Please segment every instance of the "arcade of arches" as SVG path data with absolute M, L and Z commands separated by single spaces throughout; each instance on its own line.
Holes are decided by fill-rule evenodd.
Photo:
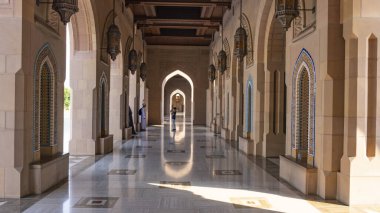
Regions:
M 63 24 L 58 13 L 45 3 L 37 5 L 35 0 L 0 0 L 0 212 L 28 212 L 49 211 L 69 212 L 89 208 L 103 208 L 120 212 L 237 212 L 243 211 L 276 212 L 380 212 L 380 99 L 376 97 L 380 92 L 380 2 L 376 0 L 330 0 L 326 1 L 306 0 L 299 1 L 300 13 L 286 32 L 275 15 L 275 0 L 206 0 L 202 1 L 126 0 L 105 1 L 101 0 L 78 0 L 79 11 L 73 15 L 67 25 Z M 120 52 L 113 61 L 107 51 L 109 34 L 108 28 L 115 23 L 121 32 Z M 247 52 L 242 59 L 234 55 L 236 29 L 242 25 L 247 34 Z M 211 63 L 219 70 L 218 55 L 222 49 L 227 53 L 226 72 L 216 71 L 215 80 L 210 80 L 207 72 Z M 136 50 L 137 69 L 131 71 L 130 50 Z M 174 125 L 171 114 L 172 107 L 177 108 L 176 131 L 172 131 Z M 65 87 L 70 91 L 70 106 L 66 106 Z M 147 78 L 143 77 L 145 69 L 139 67 L 143 61 L 148 65 Z M 33 200 L 26 205 L 14 201 Z M 145 113 L 140 113 L 144 103 Z

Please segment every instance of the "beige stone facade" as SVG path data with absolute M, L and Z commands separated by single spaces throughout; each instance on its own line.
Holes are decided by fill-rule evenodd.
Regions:
M 217 130 L 224 138 L 239 141 L 239 147 L 244 153 L 267 157 L 287 156 L 280 159 L 280 177 L 306 194 L 315 194 L 327 199 L 336 199 L 350 205 L 365 204 L 378 204 L 377 196 L 371 196 L 371 189 L 379 188 L 379 170 L 378 155 L 379 145 L 376 141 L 378 131 L 376 127 L 377 89 L 377 74 L 379 70 L 379 51 L 377 27 L 380 21 L 378 1 L 304 1 L 302 7 L 315 8 L 315 12 L 303 11 L 299 18 L 295 19 L 286 34 L 274 16 L 275 1 L 267 1 L 243 0 L 243 9 L 244 17 L 248 17 L 250 28 L 245 28 L 248 34 L 248 46 L 252 46 L 253 62 L 250 66 L 249 53 L 240 64 L 232 54 L 228 54 L 229 67 L 224 75 L 218 74 L 216 81 L 208 89 L 208 125 L 213 128 L 215 121 Z M 232 9 L 226 12 L 224 19 L 224 40 L 233 48 L 235 31 L 240 23 L 238 10 L 240 1 L 233 1 Z M 210 63 L 217 65 L 216 56 L 221 49 L 220 33 L 211 45 Z
M 144 102 L 147 106 L 147 120 L 149 125 L 159 125 L 164 123 L 164 116 L 168 116 L 173 100 L 173 94 L 180 93 L 186 116 L 193 125 L 205 125 L 224 138 L 238 143 L 238 148 L 246 154 L 268 158 L 280 158 L 280 178 L 292 185 L 304 194 L 314 194 L 328 200 L 337 200 L 349 205 L 380 205 L 380 98 L 380 41 L 380 2 L 376 0 L 304 0 L 300 5 L 300 16 L 293 20 L 291 27 L 285 32 L 275 16 L 275 0 L 243 0 L 243 13 L 240 19 L 240 0 L 233 0 L 230 7 L 223 16 L 223 35 L 220 30 L 214 34 L 210 46 L 144 45 L 142 28 L 135 28 L 132 8 L 125 5 L 127 1 L 117 0 L 114 14 L 112 1 L 79 0 L 79 12 L 74 15 L 66 27 L 60 20 L 59 15 L 46 4 L 37 5 L 34 0 L 7 0 L 0 3 L 0 198 L 17 198 L 32 194 L 39 194 L 64 180 L 68 174 L 68 156 L 63 150 L 64 124 L 64 83 L 68 78 L 66 72 L 66 41 L 70 40 L 70 79 L 72 116 L 69 155 L 89 155 L 106 154 L 113 151 L 113 142 L 130 137 L 128 105 L 131 109 L 135 128 L 139 131 L 141 122 L 138 112 Z M 120 53 L 114 62 L 107 53 L 107 29 L 115 21 L 121 32 Z M 137 50 L 139 63 L 146 61 L 149 67 L 147 78 L 144 82 L 140 77 L 140 68 L 133 75 L 128 68 L 128 54 L 131 49 Z M 234 39 L 235 31 L 241 25 L 247 33 L 247 55 L 241 60 L 234 56 L 235 43 Z M 223 49 L 227 55 L 227 69 L 224 74 L 217 71 L 216 79 L 211 83 L 208 79 L 207 69 L 211 63 L 218 68 L 218 52 Z M 70 38 L 65 37 L 68 29 Z

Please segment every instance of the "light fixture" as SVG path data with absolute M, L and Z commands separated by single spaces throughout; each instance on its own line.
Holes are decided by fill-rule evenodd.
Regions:
M 234 37 L 235 41 L 234 50 L 234 54 L 239 60 L 243 60 L 247 53 L 247 34 L 245 30 L 242 25 L 242 19 L 243 15 L 242 14 L 242 4 L 243 4 L 242 0 L 240 2 L 240 27 L 237 29 Z
M 78 4 L 78 0 L 53 0 L 53 2 L 43 2 L 39 0 L 36 0 L 37 7 L 38 5 L 42 3 L 52 4 L 52 9 L 57 12 L 60 16 L 61 20 L 64 24 L 65 25 L 69 22 L 72 15 L 79 11 Z
M 113 2 L 113 22 L 109 27 L 107 34 L 107 52 L 110 56 L 113 61 L 115 61 L 117 56 L 120 52 L 120 45 L 121 35 L 120 31 L 118 27 L 115 23 L 115 0 Z
M 142 31 L 142 35 L 143 37 L 142 41 L 143 43 L 143 47 L 142 62 L 140 66 L 140 79 L 141 77 L 142 81 L 145 81 L 146 79 L 148 70 L 147 65 L 144 61 L 144 59 L 145 53 L 144 55 L 145 49 L 144 35 L 144 31 Z
M 227 68 L 227 55 L 225 51 L 224 50 L 224 30 L 223 21 L 224 11 L 222 8 L 222 21 L 221 28 L 222 34 L 221 32 L 222 50 L 219 52 L 218 57 L 218 66 L 219 70 L 221 73 L 223 75 Z
M 131 51 L 129 53 L 128 57 L 129 61 L 128 68 L 131 72 L 132 75 L 134 75 L 137 69 L 138 59 L 136 58 L 138 58 L 136 50 L 134 49 L 135 41 L 135 26 L 134 24 L 133 33 L 133 47 Z
M 315 7 L 311 9 L 299 9 L 298 6 L 299 4 L 298 0 L 276 0 L 275 3 L 275 16 L 280 22 L 284 30 L 285 31 L 286 31 L 290 28 L 291 24 L 291 23 L 295 18 L 299 16 L 299 11 L 311 11 L 314 13 L 316 9 Z
M 214 65 L 212 63 L 209 67 L 208 71 L 208 75 L 209 81 L 213 82 L 216 78 L 216 69 Z

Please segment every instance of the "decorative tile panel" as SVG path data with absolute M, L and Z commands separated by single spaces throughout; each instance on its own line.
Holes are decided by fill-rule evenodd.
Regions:
M 314 156 L 315 152 L 315 108 L 316 86 L 316 74 L 313 59 L 307 50 L 303 49 L 298 58 L 293 72 L 292 87 L 292 96 L 291 109 L 292 113 L 291 122 L 291 141 L 293 150 L 307 150 L 308 156 Z
M 55 58 L 48 44 L 45 44 L 40 50 L 36 57 L 33 78 L 34 78 L 33 111 L 33 132 L 32 136 L 33 142 L 33 151 L 39 151 L 41 145 L 46 146 L 51 146 L 57 143 L 56 137 L 57 129 L 56 121 L 57 115 L 56 86 L 57 88 L 56 75 L 56 65 Z

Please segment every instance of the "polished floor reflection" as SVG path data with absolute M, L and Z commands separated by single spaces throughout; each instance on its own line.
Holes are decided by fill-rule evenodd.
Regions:
M 278 180 L 278 167 L 276 159 L 252 159 L 240 153 L 231 145 L 203 127 L 192 126 L 183 122 L 177 122 L 177 132 L 172 132 L 169 124 L 151 127 L 132 140 L 117 142 L 113 153 L 102 157 L 91 157 L 81 158 L 75 157 L 72 161 L 69 180 L 64 184 L 40 197 L 34 204 L 27 208 L 26 212 L 102 212 L 165 213 L 174 212 L 185 213 L 189 212 L 210 213 L 255 212 L 305 212 L 309 213 L 322 211 L 331 212 L 348 212 L 349 208 L 338 204 L 331 204 L 305 198 L 296 191 Z M 351 208 L 351 212 L 377 212 L 356 208 Z M 6 209 L 2 207 L 0 202 L 0 211 L 9 212 L 10 208 Z

